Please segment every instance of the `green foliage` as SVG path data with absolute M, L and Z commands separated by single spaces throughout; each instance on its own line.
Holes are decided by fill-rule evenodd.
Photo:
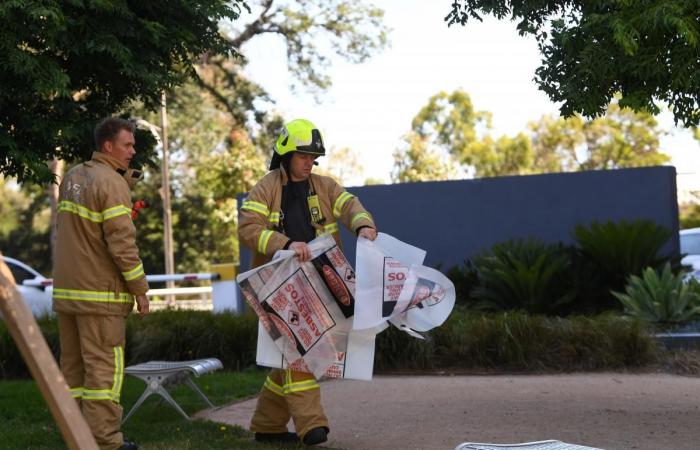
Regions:
M 44 187 L 35 184 L 25 183 L 20 190 L 11 190 L 6 186 L 0 188 L 0 212 L 6 208 L 10 210 L 4 218 L 8 219 L 7 228 L 0 231 L 0 248 L 5 256 L 16 258 L 29 265 L 46 276 L 50 276 L 52 269 L 51 265 L 49 215 L 49 202 Z
M 610 292 L 623 290 L 629 275 L 640 275 L 647 266 L 659 270 L 668 262 L 675 271 L 681 270 L 679 257 L 661 252 L 672 237 L 672 233 L 668 229 L 648 220 L 629 221 L 599 223 L 594 222 L 587 226 L 580 225 L 575 228 L 572 235 L 577 245 L 577 250 L 574 258 L 575 274 L 575 286 L 579 292 L 581 307 L 589 311 L 598 312 L 608 310 L 619 310 L 621 305 Z
M 574 300 L 576 294 L 570 283 L 570 275 L 571 259 L 562 244 L 547 245 L 536 239 L 528 240 L 513 240 L 494 245 L 490 252 L 475 257 L 474 262 L 479 274 L 479 284 L 471 291 L 471 298 L 475 301 L 478 308 L 488 310 L 515 310 L 520 309 L 533 313 L 555 315 L 568 311 L 569 304 Z
M 157 359 L 184 360 L 211 357 L 218 357 L 226 368 L 239 370 L 254 365 L 257 334 L 257 318 L 252 315 L 238 316 L 230 313 L 216 314 L 204 312 L 163 311 L 146 316 L 142 321 L 133 316 L 128 322 L 126 355 L 131 362 L 139 362 Z
M 375 371 L 400 370 L 433 370 L 488 369 L 506 371 L 566 372 L 575 371 L 606 370 L 640 367 L 655 362 L 659 356 L 658 346 L 641 322 L 610 315 L 589 317 L 552 318 L 516 312 L 496 314 L 476 314 L 472 312 L 455 310 L 445 324 L 429 332 L 425 341 L 419 341 L 392 327 L 377 337 L 375 365 Z
M 487 314 L 458 310 L 454 311 L 445 324 L 427 334 L 427 341 L 417 340 L 392 327 L 377 337 L 375 367 L 376 371 L 423 369 L 479 369 L 564 371 L 583 370 L 599 370 L 641 366 L 652 362 L 656 356 L 655 342 L 640 322 L 611 315 L 592 317 L 549 318 L 542 316 L 530 316 L 520 312 Z M 248 368 L 254 366 L 257 331 L 257 318 L 251 315 L 243 316 L 186 311 L 166 311 L 153 313 L 142 319 L 132 316 L 127 322 L 126 364 L 155 360 L 183 360 L 211 357 L 219 358 L 227 370 Z M 28 373 L 4 324 L 0 322 L 0 379 L 27 377 Z M 56 319 L 44 319 L 38 323 L 55 355 L 59 351 Z
M 479 283 L 479 276 L 477 268 L 470 259 L 466 259 L 462 265 L 456 266 L 449 269 L 446 274 L 453 283 L 455 287 L 456 295 L 456 306 L 458 307 L 470 305 L 471 294 L 473 290 Z
M 406 182 L 435 181 L 448 180 L 454 178 L 457 173 L 454 168 L 454 164 L 449 156 L 442 154 L 437 150 L 429 147 L 426 139 L 413 132 L 411 132 L 403 137 L 403 147 L 395 151 L 393 155 L 394 161 L 394 167 L 391 177 L 393 182 L 401 183 Z
M 592 264 L 604 280 L 603 284 L 610 290 L 620 290 L 624 287 L 627 276 L 640 274 L 647 267 L 658 269 L 662 268 L 667 262 L 671 262 L 675 270 L 680 269 L 678 259 L 669 254 L 661 254 L 672 235 L 671 231 L 651 221 L 645 220 L 632 221 L 634 222 L 623 221 L 615 222 L 609 221 L 605 223 L 593 222 L 589 226 L 580 225 L 576 226 L 572 234 L 582 255 Z
M 159 311 L 142 318 L 132 315 L 128 318 L 125 353 L 127 365 L 153 360 L 187 360 L 212 357 L 219 358 L 227 370 L 239 370 L 254 366 L 257 334 L 257 318 L 251 315 L 215 314 L 208 312 L 186 311 Z M 0 379 L 28 377 L 29 373 L 4 323 L 0 322 Z M 56 358 L 58 356 L 59 346 L 57 322 L 55 318 L 45 318 L 38 321 L 41 330 Z
M 626 279 L 633 274 L 638 275 L 646 267 L 662 268 L 664 264 L 670 263 L 674 271 L 679 271 L 681 267 L 678 256 L 661 253 L 671 236 L 670 231 L 650 221 L 594 223 L 587 226 L 578 225 L 572 233 L 577 245 L 550 244 L 546 245 L 534 239 L 509 241 L 497 244 L 489 251 L 475 257 L 463 266 L 452 268 L 447 274 L 456 286 L 458 305 L 485 310 L 515 310 L 520 309 L 533 313 L 552 315 L 595 314 L 611 310 L 618 310 L 622 307 L 610 291 L 624 289 Z
M 608 105 L 604 116 L 591 120 L 585 120 L 580 116 L 556 119 L 546 116 L 528 125 L 528 132 L 510 136 L 491 137 L 491 118 L 489 113 L 482 111 L 476 112 L 467 93 L 460 89 L 450 94 L 442 92 L 432 97 L 413 119 L 411 132 L 404 137 L 404 145 L 394 152 L 395 168 L 392 178 L 396 182 L 454 179 L 461 171 L 454 166 L 459 163 L 463 172 L 473 173 L 477 177 L 483 177 L 584 170 L 610 169 L 659 165 L 670 161 L 669 156 L 659 151 L 659 138 L 664 134 L 654 117 L 646 112 L 635 112 L 627 108 L 622 108 L 617 99 Z
M 680 207 L 680 215 L 679 219 L 680 223 L 680 228 L 684 229 L 700 227 L 700 204 L 693 205 L 686 205 Z
M 591 170 L 611 169 L 660 165 L 670 161 L 670 156 L 660 152 L 659 138 L 663 135 L 655 118 L 647 112 L 635 112 L 627 108 L 621 108 L 617 102 L 612 102 L 605 111 L 605 115 L 591 120 L 585 120 L 579 116 L 555 119 L 547 116 L 542 117 L 539 121 L 529 123 L 535 163 L 534 171 L 541 172 Z
M 52 179 L 45 162 L 55 156 L 69 161 L 87 157 L 94 147 L 91 135 L 95 123 L 104 117 L 122 111 L 132 100 L 141 99 L 150 109 L 159 103 L 161 90 L 182 82 L 185 77 L 193 75 L 193 64 L 200 55 L 207 53 L 231 54 L 231 48 L 218 31 L 218 21 L 225 19 L 236 19 L 240 11 L 239 1 L 206 0 L 197 2 L 179 2 L 175 5 L 158 2 L 106 2 L 102 1 L 66 2 L 33 2 L 23 1 L 3 2 L 0 8 L 0 20 L 5 24 L 0 31 L 0 78 L 3 88 L 0 92 L 0 172 L 23 180 L 48 181 Z
M 466 24 L 469 19 L 482 20 L 482 15 L 493 15 L 497 18 L 518 21 L 517 28 L 521 34 L 531 34 L 536 37 L 542 57 L 542 64 L 536 71 L 536 82 L 553 102 L 561 102 L 560 112 L 565 116 L 570 116 L 577 112 L 589 117 L 603 114 L 613 95 L 621 93 L 620 106 L 656 113 L 660 110 L 656 103 L 660 101 L 669 104 L 676 120 L 686 126 L 697 125 L 700 121 L 700 30 L 698 23 L 698 6 L 696 0 L 655 0 L 633 1 L 591 0 L 530 1 L 488 0 L 454 0 L 446 20 L 450 26 L 455 23 Z
M 700 283 L 693 279 L 685 283 L 683 273 L 673 274 L 668 262 L 660 273 L 650 267 L 644 270 L 641 277 L 634 275 L 630 276 L 624 293 L 613 292 L 614 296 L 624 305 L 625 313 L 633 317 L 655 324 L 677 324 L 687 322 L 700 317 Z
M 251 433 L 237 426 L 230 426 L 203 420 L 185 421 L 172 407 L 161 401 L 159 395 L 148 398 L 135 414 L 122 426 L 125 435 L 135 440 L 141 447 L 156 450 L 225 449 L 268 449 L 271 447 L 255 443 Z M 0 429 L 0 441 L 4 450 L 16 450 L 65 449 L 66 445 L 52 416 L 34 380 L 5 380 L 0 385 L 0 397 L 4 404 L 0 411 L 0 419 L 4 425 Z M 255 370 L 235 373 L 219 371 L 193 379 L 198 386 L 215 405 L 225 405 L 239 399 L 243 399 L 258 392 L 267 372 Z M 170 391 L 172 396 L 189 415 L 208 406 L 189 386 L 180 385 Z M 134 377 L 127 376 L 124 380 L 121 403 L 126 413 L 144 390 L 144 382 Z

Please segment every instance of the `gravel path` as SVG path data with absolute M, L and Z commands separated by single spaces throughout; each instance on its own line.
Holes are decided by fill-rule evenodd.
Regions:
M 605 374 L 485 376 L 376 376 L 372 382 L 350 381 L 331 381 L 322 383 L 322 398 L 331 426 L 327 447 L 363 450 L 395 449 L 418 450 L 454 449 L 461 442 L 515 443 L 551 439 L 609 450 L 700 450 L 700 379 L 666 374 Z M 237 424 L 247 428 L 256 400 L 251 399 L 214 410 L 203 411 L 200 415 L 222 423 Z

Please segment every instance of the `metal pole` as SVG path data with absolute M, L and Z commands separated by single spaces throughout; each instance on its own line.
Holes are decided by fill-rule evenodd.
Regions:
M 163 91 L 161 97 L 161 127 L 162 149 L 163 154 L 162 159 L 162 189 L 161 193 L 163 202 L 164 242 L 165 274 L 174 274 L 173 238 L 172 233 L 172 218 L 170 192 L 169 171 L 168 163 L 169 159 L 167 124 L 167 108 L 165 91 Z M 166 301 L 169 306 L 174 306 L 174 296 L 170 295 L 166 297 Z M 166 288 L 174 288 L 174 281 L 166 281 Z

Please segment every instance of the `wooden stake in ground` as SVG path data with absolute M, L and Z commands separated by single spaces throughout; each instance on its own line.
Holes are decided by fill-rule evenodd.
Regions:
M 8 328 L 43 396 L 70 450 L 99 450 L 92 434 L 79 409 L 77 403 L 71 396 L 66 382 L 31 312 L 15 287 L 15 281 L 8 267 L 0 257 L 0 309 Z

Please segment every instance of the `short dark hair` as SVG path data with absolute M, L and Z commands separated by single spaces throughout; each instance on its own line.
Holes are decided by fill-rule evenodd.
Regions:
M 135 124 L 128 120 L 117 117 L 109 117 L 102 120 L 94 129 L 94 138 L 97 149 L 101 149 L 103 143 L 114 139 L 118 135 L 120 131 L 125 130 L 130 132 L 133 134 L 135 131 Z

